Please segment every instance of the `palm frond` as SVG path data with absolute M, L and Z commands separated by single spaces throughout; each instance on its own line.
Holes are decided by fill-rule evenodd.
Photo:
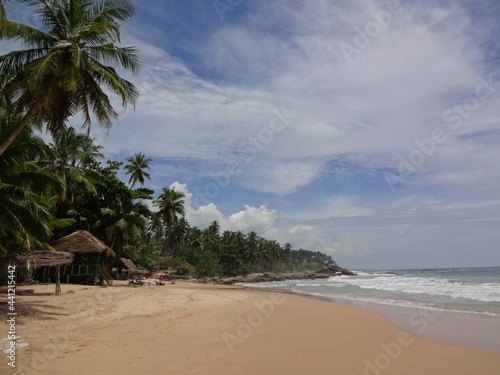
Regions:
M 35 60 L 44 56 L 48 51 L 44 48 L 36 48 L 32 49 L 16 51 L 13 51 L 5 55 L 0 56 L 0 71 L 5 72 L 8 78 L 14 75 L 19 74 L 19 72 L 23 70 L 24 66 L 31 61 Z
M 25 46 L 32 48 L 48 48 L 53 41 L 53 38 L 48 34 L 35 28 L 21 23 L 10 21 L 2 21 L 2 27 L 0 27 L 0 39 L 12 39 L 20 42 Z
M 97 19 L 102 18 L 114 21 L 125 22 L 131 19 L 135 13 L 133 1 L 129 0 L 104 0 L 100 1 L 95 1 L 89 12 L 91 19 Z
M 91 73 L 97 83 L 104 84 L 107 88 L 121 97 L 123 106 L 130 104 L 132 104 L 134 108 L 139 96 L 139 92 L 135 85 L 119 76 L 114 68 L 102 64 L 94 60 L 93 66 L 93 70 Z
M 132 47 L 125 47 L 121 48 L 117 47 L 112 44 L 103 45 L 91 47 L 89 47 L 88 50 L 91 56 L 96 60 L 101 62 L 105 64 L 113 64 L 117 62 L 124 68 L 130 71 L 134 74 L 138 73 L 141 63 L 139 55 L 137 49 Z

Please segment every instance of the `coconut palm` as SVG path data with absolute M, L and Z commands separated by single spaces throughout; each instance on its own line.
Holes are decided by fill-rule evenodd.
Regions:
M 30 6 L 35 7 L 44 31 L 12 21 L 3 21 L 0 30 L 0 39 L 12 39 L 22 44 L 26 49 L 11 52 L 0 57 L 0 77 L 7 77 L 1 81 L 1 91 L 9 92 L 13 96 L 16 110 L 22 117 L 18 125 L 0 146 L 0 156 L 27 124 L 33 121 L 40 125 L 45 122 L 48 130 L 57 138 L 70 117 L 80 112 L 84 120 L 83 125 L 90 129 L 92 115 L 98 120 L 99 125 L 105 129 L 112 128 L 112 120 L 118 116 L 102 86 L 107 90 L 118 95 L 122 101 L 122 105 L 135 104 L 138 97 L 138 91 L 132 83 L 120 77 L 113 66 L 121 67 L 136 74 L 139 64 L 137 50 L 130 47 L 119 48 L 114 44 L 120 42 L 120 29 L 121 23 L 129 20 L 134 14 L 134 8 L 131 0 L 17 0 Z
M 132 157 L 126 158 L 126 161 L 130 163 L 123 168 L 127 171 L 126 174 L 130 174 L 129 184 L 131 184 L 132 189 L 138 181 L 142 185 L 144 185 L 145 179 L 146 177 L 149 181 L 151 179 L 149 174 L 144 171 L 150 168 L 148 164 L 153 160 L 149 158 L 146 159 L 145 154 L 139 153 Z
M 34 136 L 29 129 L 25 129 L 0 157 L 0 253 L 9 251 L 24 250 L 29 250 L 35 247 L 43 247 L 50 239 L 53 229 L 73 223 L 71 220 L 57 220 L 53 215 L 56 194 L 60 194 L 63 187 L 59 178 L 38 165 L 37 161 L 46 157 L 49 152 L 48 148 L 39 138 Z M 6 114 L 4 109 L 0 109 L 0 140 L 17 125 L 16 118 Z
M 185 195 L 184 193 L 175 191 L 175 189 L 163 188 L 163 192 L 154 202 L 153 200 L 153 205 L 159 208 L 159 213 L 165 226 L 168 228 L 174 223 L 178 222 L 179 216 L 183 216 L 185 214 L 184 209 L 184 201 Z
M 127 250 L 129 256 L 140 238 L 144 235 L 146 227 L 145 212 L 148 209 L 140 203 L 133 203 L 131 197 L 123 196 L 118 196 L 115 201 L 112 207 L 101 209 L 102 219 L 96 223 L 96 227 L 104 227 L 108 244 L 112 248 L 116 250 L 119 255 L 124 255 Z
M 77 191 L 83 191 L 96 192 L 94 184 L 98 177 L 98 173 L 89 167 L 93 165 L 103 156 L 100 152 L 101 146 L 93 145 L 93 139 L 85 134 L 77 134 L 74 128 L 70 128 L 63 131 L 58 139 L 49 144 L 51 152 L 48 169 L 60 176 L 63 181 L 65 188 L 63 193 L 60 197 L 59 201 L 72 205 L 74 201 Z
M 252 231 L 247 235 L 246 242 L 247 242 L 245 256 L 245 261 L 252 265 L 257 263 L 259 256 L 259 238 L 256 232 Z

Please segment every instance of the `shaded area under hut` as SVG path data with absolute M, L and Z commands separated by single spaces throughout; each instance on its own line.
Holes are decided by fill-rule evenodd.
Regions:
M 61 267 L 64 267 L 69 264 L 74 260 L 74 255 L 68 252 L 60 251 L 41 250 L 39 251 L 34 251 L 13 253 L 6 257 L 0 259 L 0 263 L 4 265 L 2 268 L 12 265 L 16 265 L 16 274 L 19 273 L 19 269 L 27 269 L 26 274 L 29 276 L 22 282 L 32 281 L 29 275 L 32 267 L 54 268 L 55 272 L 54 280 L 55 282 L 55 293 L 60 294 L 61 290 L 60 281 L 61 271 Z M 3 274 L 7 274 L 5 271 Z
M 102 285 L 103 283 L 112 284 L 112 279 L 109 273 L 109 266 L 117 256 L 115 252 L 103 242 L 88 232 L 83 230 L 79 230 L 56 241 L 51 243 L 51 247 L 58 251 L 62 251 L 70 253 L 74 255 L 74 259 L 71 265 L 65 265 L 61 267 L 61 277 L 63 282 L 68 283 L 91 285 Z M 40 281 L 45 283 L 54 280 L 57 272 L 56 267 L 49 266 L 38 270 L 37 276 Z
M 135 265 L 132 260 L 125 258 L 120 258 L 112 264 L 111 273 L 117 280 L 124 280 L 131 279 L 138 276 L 143 276 L 148 273 L 148 271 Z

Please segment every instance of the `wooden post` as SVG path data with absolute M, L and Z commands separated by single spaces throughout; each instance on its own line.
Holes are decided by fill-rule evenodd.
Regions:
M 61 293 L 60 276 L 60 265 L 57 265 L 56 268 L 56 282 L 55 293 L 56 295 Z

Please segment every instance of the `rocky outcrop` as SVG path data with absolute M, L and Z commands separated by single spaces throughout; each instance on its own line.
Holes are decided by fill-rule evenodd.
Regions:
M 357 274 L 347 269 L 341 267 L 335 264 L 315 272 L 317 273 L 315 274 L 327 274 L 331 276 L 345 275 L 350 276 L 356 276 Z
M 218 281 L 225 284 L 244 283 L 253 283 L 279 281 L 292 280 L 317 279 L 325 279 L 334 276 L 346 275 L 351 276 L 356 276 L 356 274 L 351 271 L 341 267 L 335 264 L 335 265 L 328 266 L 321 270 L 317 271 L 308 271 L 289 273 L 257 273 L 229 278 L 224 278 Z

